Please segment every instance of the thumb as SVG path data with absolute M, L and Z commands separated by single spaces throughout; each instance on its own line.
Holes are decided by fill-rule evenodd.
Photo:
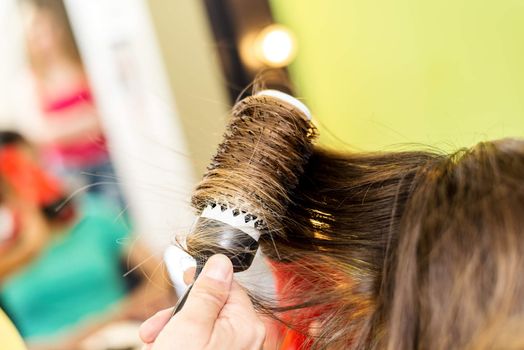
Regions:
M 233 267 L 230 259 L 223 255 L 215 255 L 210 258 L 204 267 L 201 273 L 195 282 L 184 306 L 180 312 L 172 318 L 175 323 L 185 324 L 184 328 L 190 325 L 198 332 L 201 337 L 210 336 L 213 330 L 215 322 L 228 299 L 233 278 Z

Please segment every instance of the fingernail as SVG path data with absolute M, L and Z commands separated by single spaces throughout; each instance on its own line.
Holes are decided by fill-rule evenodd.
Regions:
M 206 276 L 216 280 L 225 281 L 229 278 L 232 273 L 232 265 L 230 260 L 224 255 L 219 254 L 211 257 L 207 262 L 202 270 L 202 274 Z

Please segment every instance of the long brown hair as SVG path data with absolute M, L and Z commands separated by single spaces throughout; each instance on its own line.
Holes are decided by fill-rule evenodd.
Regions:
M 270 302 L 268 296 L 252 293 L 255 304 L 263 311 L 284 319 L 289 326 L 309 335 L 309 346 L 319 349 L 514 349 L 524 347 L 524 277 L 524 145 L 524 141 L 507 139 L 493 142 L 486 142 L 450 155 L 429 151 L 382 153 L 339 153 L 315 147 L 306 160 L 297 185 L 290 188 L 263 186 L 257 190 L 264 192 L 248 204 L 279 229 L 273 233 L 270 228 L 261 237 L 260 245 L 266 256 L 280 262 L 279 269 L 288 268 L 293 276 L 276 301 Z M 248 201 L 252 194 L 244 191 L 248 180 L 250 189 L 256 188 L 261 176 L 252 176 L 256 169 L 250 164 L 250 176 L 238 176 L 238 159 L 253 159 L 235 153 L 235 147 L 219 148 L 223 157 L 214 159 L 212 170 L 221 169 L 222 181 L 210 186 L 206 176 L 193 201 L 198 210 L 203 204 L 198 198 L 214 197 L 226 190 L 228 198 L 240 198 Z M 278 101 L 251 99 L 252 108 L 241 107 L 242 114 L 271 115 L 273 120 L 283 111 Z M 277 137 L 273 142 L 257 143 L 257 154 L 270 154 L 274 157 L 296 155 L 298 151 Z M 187 248 L 193 254 L 213 248 L 215 240 L 205 228 L 191 235 Z M 253 145 L 256 134 L 243 131 L 242 142 Z M 279 162 L 279 168 L 269 170 L 281 174 L 286 165 Z M 316 326 L 315 334 L 307 334 L 313 320 Z M 260 162 L 260 175 L 269 172 Z M 308 133 L 297 133 L 301 140 L 307 139 Z M 303 117 L 295 110 L 296 121 Z M 284 207 L 278 198 L 286 198 Z M 283 118 L 289 120 L 289 109 Z M 257 119 L 258 127 L 265 119 Z
M 510 139 L 492 142 L 485 142 L 426 166 L 416 190 L 409 199 L 402 219 L 399 244 L 393 260 L 395 268 L 387 282 L 392 285 L 382 301 L 387 304 L 387 332 L 383 343 L 390 349 L 524 349 L 524 191 L 524 142 Z

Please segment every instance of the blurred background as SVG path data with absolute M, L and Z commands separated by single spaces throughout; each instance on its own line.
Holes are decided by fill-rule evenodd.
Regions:
M 190 192 L 198 181 L 221 138 L 233 102 L 247 94 L 254 79 L 261 74 L 268 86 L 290 91 L 309 106 L 320 129 L 320 142 L 329 147 L 360 151 L 391 150 L 431 147 L 449 151 L 487 139 L 524 136 L 524 3 L 520 0 L 363 1 L 347 0 L 313 1 L 285 0 L 1 0 L 0 9 L 0 191 L 0 305 L 34 349 L 132 349 L 137 340 L 128 336 L 148 311 L 173 302 L 175 297 L 161 266 L 162 254 L 177 233 L 188 232 L 194 218 L 189 204 Z

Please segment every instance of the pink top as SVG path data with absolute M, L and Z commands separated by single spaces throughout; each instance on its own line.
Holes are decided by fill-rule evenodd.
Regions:
M 48 113 L 52 113 L 59 112 L 63 110 L 66 110 L 71 107 L 74 107 L 80 104 L 85 104 L 92 105 L 94 102 L 91 94 L 89 90 L 86 88 L 75 91 L 68 95 L 65 95 L 59 99 L 52 101 L 47 101 L 47 103 L 44 103 L 44 112 Z
M 96 135 L 89 134 L 74 141 L 66 144 L 57 143 L 45 146 L 43 152 L 44 157 L 50 164 L 60 164 L 66 167 L 80 168 L 98 164 L 108 159 L 108 152 L 105 137 L 100 133 Z M 94 108 L 94 99 L 87 85 L 83 84 L 76 89 L 68 92 L 57 98 L 47 98 L 46 94 L 41 94 L 42 106 L 45 118 L 57 120 L 58 119 L 85 117 L 85 108 Z

